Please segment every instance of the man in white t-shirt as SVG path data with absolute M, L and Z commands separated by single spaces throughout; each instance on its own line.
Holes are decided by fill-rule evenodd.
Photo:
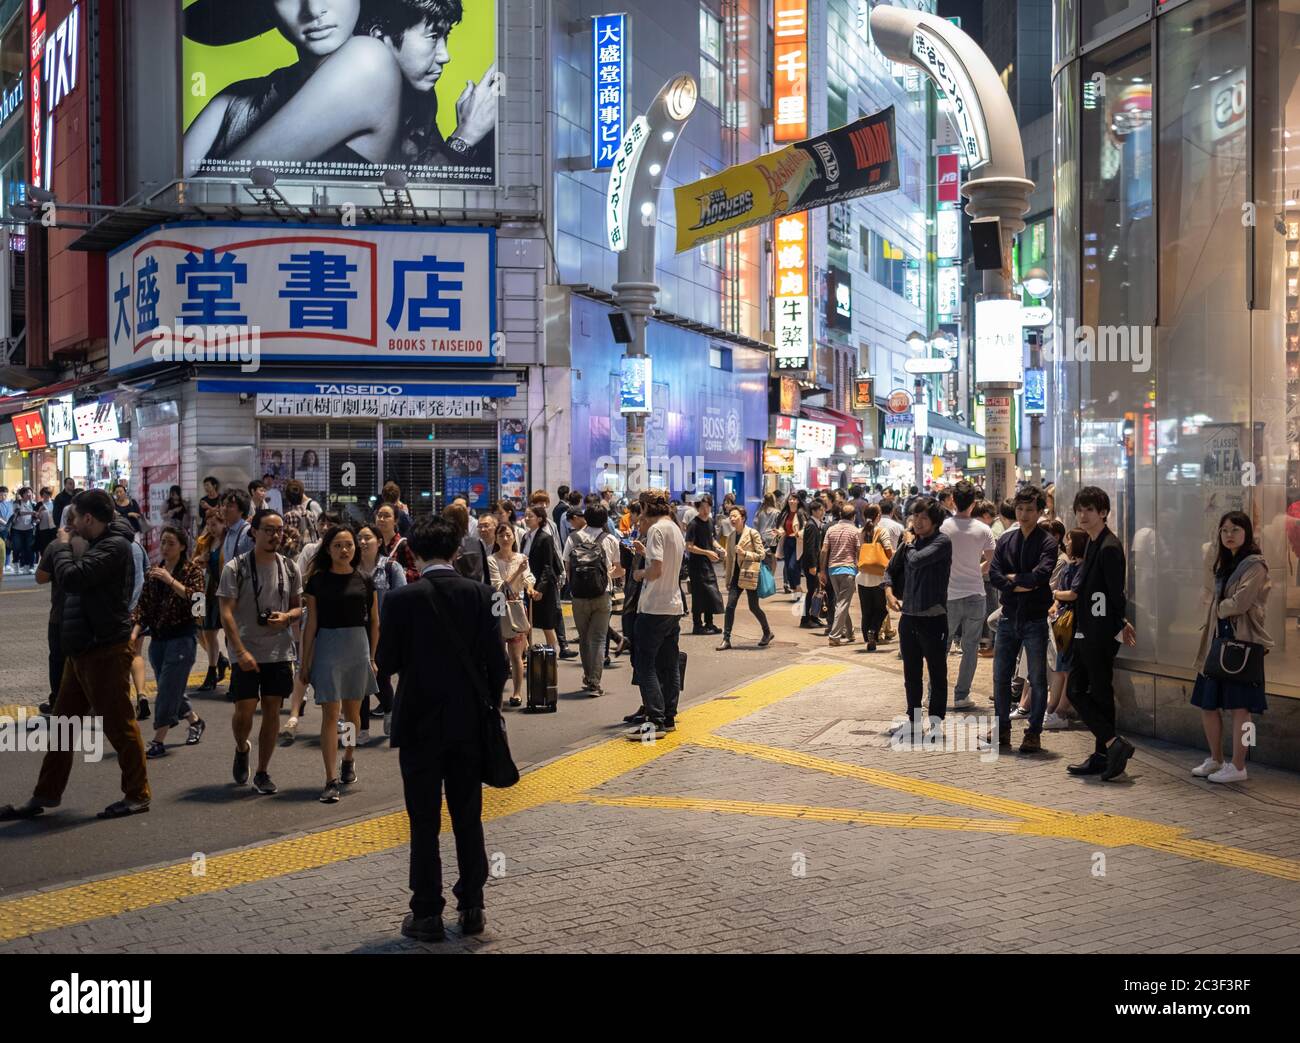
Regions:
M 985 576 L 996 546 L 992 530 L 982 522 L 971 517 L 976 500 L 976 490 L 969 481 L 961 481 L 954 487 L 953 494 L 956 515 L 943 521 L 940 531 L 949 537 L 952 547 L 952 562 L 948 587 L 947 614 L 949 633 L 955 638 L 960 629 L 961 660 L 954 689 L 953 709 L 969 709 L 976 705 L 969 695 L 978 660 L 979 645 L 986 614 Z
M 889 533 L 893 547 L 897 550 L 903 543 L 904 526 L 896 519 L 897 506 L 895 500 L 882 498 L 880 502 L 881 514 L 880 524 Z
M 684 536 L 672 512 L 666 490 L 655 490 L 642 498 L 643 514 L 650 524 L 644 543 L 636 542 L 633 549 L 646 557 L 646 568 L 633 571 L 633 579 L 642 582 L 634 633 L 634 679 L 640 690 L 647 721 L 627 734 L 631 741 L 654 741 L 674 730 L 680 690 L 679 641 L 680 618 L 684 610 L 680 586 L 680 569 L 685 550 Z

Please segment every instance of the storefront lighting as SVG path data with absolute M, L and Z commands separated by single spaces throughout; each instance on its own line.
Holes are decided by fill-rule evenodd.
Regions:
M 843 462 L 839 462 L 836 466 L 838 471 L 843 472 L 847 470 L 847 464 Z
M 671 130 L 666 130 L 661 134 L 661 139 L 665 142 L 671 142 L 675 136 L 675 132 Z
M 1023 281 L 1024 290 L 1032 297 L 1038 300 L 1042 300 L 1050 294 L 1051 282 L 1046 272 L 1040 268 L 1034 268 L 1026 272 Z
M 648 172 L 652 177 L 657 176 L 661 173 L 662 169 L 661 165 L 657 163 L 649 164 Z
M 649 201 L 644 201 L 640 207 L 640 212 L 643 217 L 649 217 L 653 214 L 654 208 L 654 204 Z
M 840 447 L 840 452 L 844 455 L 852 457 L 857 456 L 858 449 L 856 445 L 852 444 L 845 444 Z

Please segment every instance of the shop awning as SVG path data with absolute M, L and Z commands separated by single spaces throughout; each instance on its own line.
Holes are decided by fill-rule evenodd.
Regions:
M 982 446 L 986 443 L 984 436 L 952 419 L 931 411 L 929 415 L 930 436 L 957 441 L 966 446 Z
M 801 415 L 807 419 L 835 426 L 837 434 L 836 441 L 837 448 L 844 445 L 862 446 L 862 430 L 860 420 L 848 414 L 826 407 L 801 406 Z
M 6 417 L 22 411 L 34 408 L 50 398 L 66 394 L 78 388 L 104 380 L 108 377 L 108 373 L 98 372 L 33 389 L 20 395 L 0 397 L 0 417 Z

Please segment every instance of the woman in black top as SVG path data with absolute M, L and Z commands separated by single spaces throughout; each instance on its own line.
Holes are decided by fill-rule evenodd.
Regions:
M 114 491 L 115 508 L 118 514 L 129 522 L 135 532 L 139 533 L 142 528 L 142 517 L 140 507 L 137 501 L 128 494 L 125 485 L 118 485 Z
M 559 646 L 556 630 L 561 623 L 561 613 L 558 577 L 562 575 L 562 567 L 552 538 L 547 528 L 547 515 L 545 507 L 531 506 L 525 514 L 525 523 L 533 535 L 528 554 L 530 571 L 535 579 L 533 614 L 533 627 L 543 631 L 549 646 L 558 650 Z
M 377 674 L 374 658 L 379 636 L 378 602 L 373 582 L 357 569 L 360 550 L 351 530 L 338 526 L 328 529 L 312 562 L 304 590 L 307 611 L 300 676 L 314 687 L 316 701 L 322 710 L 321 745 L 327 782 L 319 800 L 331 804 L 340 800 L 340 786 L 357 782 L 353 755 L 360 726 L 360 702 L 378 691 Z M 339 706 L 350 728 L 344 731 L 345 750 L 341 774 L 336 776 Z
M 163 509 L 163 524 L 174 527 L 189 535 L 191 530 L 190 519 L 190 509 L 183 497 L 181 488 L 178 484 L 170 487 L 168 498 Z

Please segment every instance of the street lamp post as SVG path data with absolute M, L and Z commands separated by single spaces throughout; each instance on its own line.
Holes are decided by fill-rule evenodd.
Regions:
M 645 116 L 635 121 L 622 142 L 611 174 L 607 203 L 607 227 L 611 246 L 618 254 L 618 280 L 612 286 L 617 307 L 628 316 L 632 340 L 627 346 L 627 358 L 646 357 L 646 326 L 658 299 L 659 287 L 655 281 L 655 251 L 659 187 L 684 126 L 694 110 L 698 94 L 696 81 L 684 72 L 667 82 L 656 95 Z M 627 491 L 635 495 L 648 485 L 645 413 L 631 413 L 626 416 Z

